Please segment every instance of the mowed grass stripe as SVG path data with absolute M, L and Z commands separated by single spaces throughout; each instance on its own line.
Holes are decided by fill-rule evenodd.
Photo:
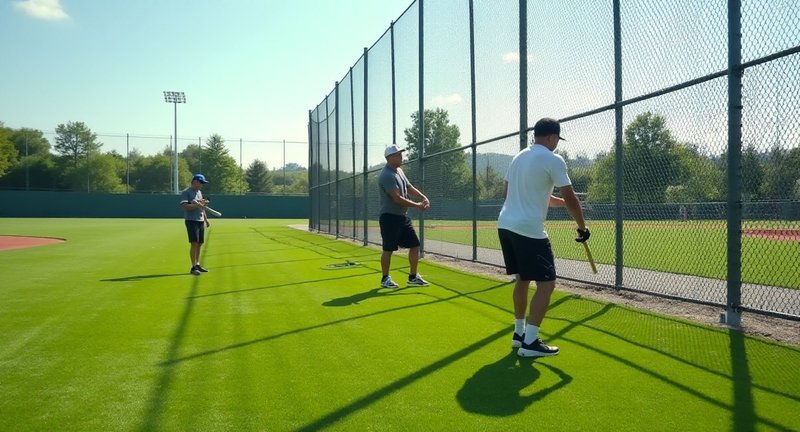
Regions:
M 725 221 L 626 221 L 624 227 L 624 261 L 626 267 L 646 269 L 720 279 L 726 279 L 726 258 L 727 254 Z M 800 242 L 791 240 L 775 240 L 745 236 L 742 239 L 742 282 L 800 289 L 800 273 L 796 269 L 800 260 Z M 567 259 L 586 260 L 584 249 L 574 242 L 575 232 L 574 222 L 548 221 L 546 227 L 556 256 Z M 611 264 L 615 263 L 615 230 L 613 221 L 586 221 L 593 233 L 589 243 L 596 263 Z M 460 244 L 472 244 L 472 221 L 426 220 L 426 238 Z M 495 221 L 479 221 L 477 236 L 478 247 L 500 249 Z M 791 229 L 800 230 L 800 224 L 790 222 L 778 223 L 771 221 L 746 221 L 743 225 L 745 229 Z
M 429 288 L 378 289 L 380 251 L 285 227 L 291 221 L 215 220 L 202 259 L 211 272 L 198 277 L 188 276 L 188 247 L 180 220 L 43 220 L 3 219 L 3 232 L 66 237 L 66 244 L 1 253 L 0 260 L 0 393 L 0 430 L 410 430 L 507 430 L 523 422 L 554 430 L 719 429 L 799 429 L 800 387 L 800 350 L 735 333 L 557 292 L 543 330 L 545 339 L 563 348 L 560 357 L 535 361 L 518 359 L 508 347 L 511 328 L 511 284 L 423 262 L 420 270 L 433 284 Z M 360 262 L 363 266 L 340 270 L 322 270 L 324 265 L 347 260 Z M 408 263 L 403 255 L 395 257 L 393 275 L 403 281 Z

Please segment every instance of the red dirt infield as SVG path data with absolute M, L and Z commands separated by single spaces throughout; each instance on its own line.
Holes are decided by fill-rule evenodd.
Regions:
M 746 236 L 773 240 L 794 241 L 800 241 L 800 230 L 794 229 L 745 229 L 742 233 Z
M 15 236 L 4 235 L 0 235 L 0 251 L 27 248 L 63 242 L 66 240 L 59 238 L 37 237 Z

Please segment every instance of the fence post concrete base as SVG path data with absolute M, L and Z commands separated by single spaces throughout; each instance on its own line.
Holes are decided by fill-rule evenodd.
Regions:
M 735 309 L 731 309 L 729 308 L 720 314 L 720 323 L 725 324 L 729 326 L 737 328 L 741 326 L 741 312 Z

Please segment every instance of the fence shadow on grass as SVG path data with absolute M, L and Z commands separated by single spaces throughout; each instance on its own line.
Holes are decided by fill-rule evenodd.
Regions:
M 150 279 L 180 276 L 193 276 L 188 272 L 184 272 L 180 273 L 160 274 L 140 275 L 128 276 L 116 278 L 102 279 L 99 281 L 104 282 L 126 282 L 146 280 Z
M 357 293 L 350 296 L 336 298 L 323 303 L 322 306 L 337 307 L 355 305 L 372 298 L 383 297 L 398 295 L 413 295 L 420 294 L 412 292 L 405 293 L 401 292 L 408 289 L 408 288 L 389 289 L 380 287 L 364 292 Z
M 732 369 L 733 391 L 732 424 L 732 430 L 742 432 L 755 430 L 757 417 L 754 404 L 752 390 L 752 378 L 750 373 L 747 354 L 745 344 L 745 335 L 740 331 L 729 329 L 731 365 Z
M 463 409 L 469 412 L 490 416 L 509 416 L 522 412 L 530 405 L 542 399 L 572 382 L 573 378 L 560 369 L 545 363 L 538 363 L 531 359 L 518 357 L 514 350 L 497 361 L 481 368 L 471 377 L 467 379 L 462 388 L 457 392 L 456 398 Z M 539 383 L 542 369 L 549 369 L 557 378 L 556 382 L 543 385 Z M 535 390 L 531 393 L 523 395 L 526 389 L 533 385 Z
M 228 351 L 243 348 L 257 344 L 263 343 L 289 335 L 301 333 L 366 318 L 387 314 L 398 311 L 423 307 L 450 301 L 463 296 L 463 294 L 443 298 L 439 298 L 426 302 L 400 306 L 336 320 L 317 324 L 280 333 L 237 343 L 218 348 L 195 353 L 182 357 L 171 358 L 167 361 L 160 363 L 160 366 L 170 366 L 186 361 L 193 360 Z M 503 283 L 485 288 L 481 292 L 491 291 L 507 284 Z M 203 297 L 201 296 L 196 296 L 192 298 Z
M 170 360 L 177 358 L 181 346 L 186 334 L 189 321 L 195 305 L 195 297 L 200 279 L 195 277 L 191 284 L 190 294 L 186 298 L 185 305 L 171 338 L 165 357 L 167 366 L 160 369 L 160 376 L 151 388 L 145 413 L 139 428 L 140 431 L 148 431 L 157 430 L 167 403 L 176 369 Z M 211 235 L 206 238 L 206 245 L 211 241 Z

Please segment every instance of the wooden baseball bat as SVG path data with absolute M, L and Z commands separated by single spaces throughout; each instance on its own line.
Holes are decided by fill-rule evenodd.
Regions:
M 597 270 L 593 257 L 586 241 L 582 242 L 582 243 L 593 273 L 596 274 L 598 273 Z

